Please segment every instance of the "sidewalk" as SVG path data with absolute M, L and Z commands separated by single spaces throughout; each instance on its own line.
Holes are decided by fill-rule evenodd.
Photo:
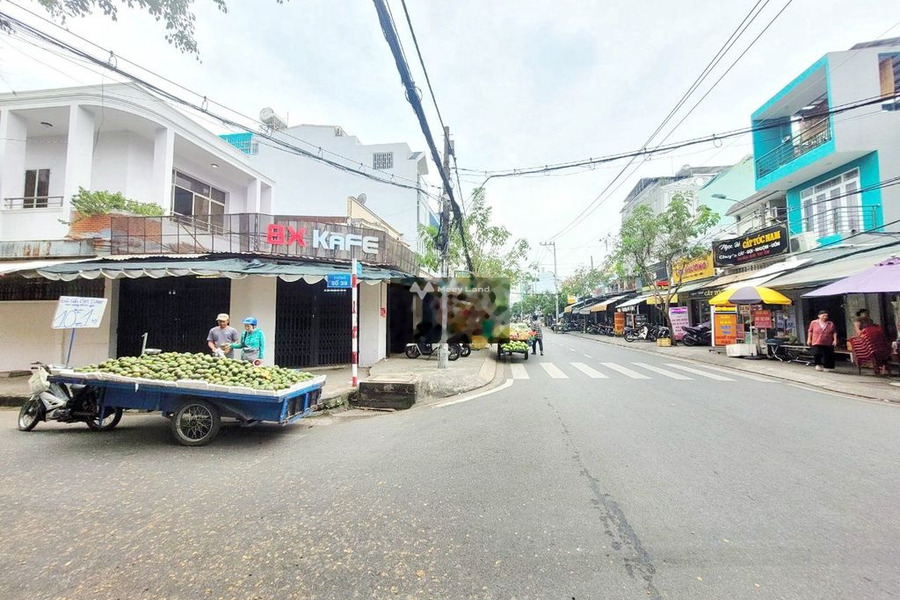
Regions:
M 643 341 L 626 342 L 623 338 L 570 332 L 565 334 L 550 334 L 561 338 L 570 335 L 604 344 L 614 345 L 665 356 L 694 361 L 698 363 L 736 369 L 825 390 L 870 399 L 900 403 L 900 378 L 874 375 L 871 369 L 864 369 L 859 375 L 855 366 L 848 362 L 838 362 L 834 373 L 815 372 L 814 367 L 798 363 L 781 362 L 777 360 L 764 358 L 752 359 L 725 356 L 723 348 L 718 349 L 721 353 L 705 346 L 688 347 L 680 344 L 669 347 L 659 347 L 654 343 Z
M 419 382 L 420 395 L 425 398 L 441 398 L 466 392 L 489 384 L 494 378 L 497 366 L 494 353 L 487 350 L 473 351 L 470 356 L 449 362 L 449 369 L 439 370 L 437 357 L 410 359 L 401 354 L 392 356 L 367 369 L 359 369 L 358 376 L 360 381 L 375 377 L 386 378 L 394 376 L 415 376 Z M 309 369 L 312 373 L 327 375 L 321 399 L 328 408 L 343 404 L 357 391 L 352 386 L 351 367 L 347 366 Z M 29 397 L 28 375 L 7 378 L 0 375 L 0 406 L 19 406 Z

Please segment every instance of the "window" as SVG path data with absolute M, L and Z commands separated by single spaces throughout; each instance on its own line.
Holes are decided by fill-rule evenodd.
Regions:
M 393 167 L 393 152 L 384 152 L 382 153 L 373 153 L 373 168 L 381 170 L 392 169 Z
M 804 230 L 815 232 L 820 238 L 837 233 L 859 231 L 864 227 L 861 202 L 859 191 L 859 169 L 854 169 L 841 175 L 805 189 L 800 193 L 803 216 Z
M 194 217 L 194 223 L 199 226 L 203 224 L 221 228 L 224 220 L 226 193 L 185 174 L 175 171 L 174 174 L 172 204 L 172 212 L 180 215 Z
M 25 188 L 23 196 L 23 208 L 46 208 L 48 205 L 50 169 L 25 170 Z
M 900 53 L 884 54 L 879 55 L 879 75 L 881 96 L 887 98 L 881 107 L 885 110 L 896 110 L 900 109 L 900 79 Z

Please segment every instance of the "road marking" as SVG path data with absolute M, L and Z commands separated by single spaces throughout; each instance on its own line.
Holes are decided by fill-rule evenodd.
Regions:
M 513 379 L 507 379 L 504 383 L 497 387 L 487 391 L 482 392 L 469 396 L 433 405 L 432 408 L 439 408 L 461 403 L 476 399 L 485 396 L 501 391 L 511 386 L 513 383 Z
M 530 378 L 526 370 L 524 365 L 519 363 L 511 363 L 510 366 L 512 373 L 513 379 L 528 379 Z
M 541 363 L 541 367 L 546 371 L 551 378 L 558 379 L 564 379 L 569 377 L 552 363 Z
M 706 372 L 690 367 L 673 363 L 666 363 L 666 366 L 674 368 L 691 373 L 717 381 L 735 381 L 732 379 L 724 376 Z
M 616 371 L 629 377 L 633 379 L 650 379 L 650 377 L 641 373 L 632 370 L 626 367 L 619 365 L 615 363 L 601 362 L 600 364 L 612 370 Z
M 604 379 L 608 378 L 608 376 L 593 369 L 587 365 L 583 363 L 569 363 L 574 367 L 587 375 L 592 378 L 597 379 Z
M 709 365 L 703 365 L 704 369 L 713 370 L 719 372 L 727 373 L 732 376 L 747 379 L 754 381 L 771 383 L 775 381 L 774 379 L 763 376 L 759 376 L 754 374 L 750 374 L 745 372 L 727 368 Z
M 574 352 L 577 351 L 573 348 L 568 348 L 569 350 Z
M 592 359 L 592 356 L 585 354 L 584 356 L 585 358 Z
M 651 365 L 644 363 L 631 363 L 659 374 L 676 380 L 691 380 L 691 378 L 674 372 Z

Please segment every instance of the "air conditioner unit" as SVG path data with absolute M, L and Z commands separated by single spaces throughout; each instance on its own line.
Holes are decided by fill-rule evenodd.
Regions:
M 790 252 L 803 252 L 817 247 L 817 243 L 818 233 L 807 231 L 809 232 L 804 232 L 791 237 L 790 242 Z
M 767 212 L 768 214 L 768 219 L 773 222 L 785 222 L 787 219 L 787 209 L 784 207 L 769 207 Z

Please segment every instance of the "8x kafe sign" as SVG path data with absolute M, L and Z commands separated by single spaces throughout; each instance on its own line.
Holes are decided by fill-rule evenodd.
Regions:
M 789 252 L 789 239 L 787 228 L 783 226 L 775 226 L 748 233 L 743 237 L 720 241 L 713 243 L 714 265 L 718 267 L 741 265 L 763 258 Z

